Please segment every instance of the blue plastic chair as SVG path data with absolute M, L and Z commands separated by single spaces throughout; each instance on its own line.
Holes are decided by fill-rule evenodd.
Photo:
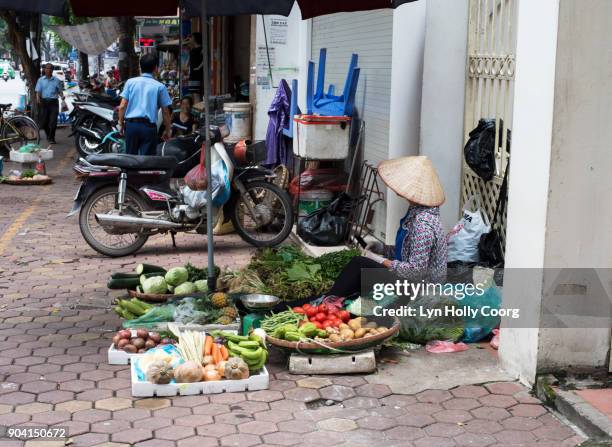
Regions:
M 316 92 L 314 92 L 314 62 L 310 61 L 308 67 L 307 102 L 307 114 L 316 114 L 326 116 L 352 116 L 354 108 L 354 103 L 360 70 L 357 66 L 358 60 L 358 54 L 352 54 L 343 90 L 341 95 L 335 95 L 335 86 L 331 83 L 326 94 L 324 90 L 326 59 L 326 48 L 320 50 Z

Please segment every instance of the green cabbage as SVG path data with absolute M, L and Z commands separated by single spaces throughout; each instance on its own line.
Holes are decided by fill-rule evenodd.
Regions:
M 163 276 L 157 276 L 151 277 L 145 280 L 142 286 L 144 293 L 149 294 L 165 294 L 167 291 L 167 284 Z
M 194 286 L 195 285 L 197 291 L 200 292 L 204 293 L 208 292 L 208 285 L 207 280 L 198 280 L 194 282 Z
M 174 267 L 167 272 L 165 276 L 165 280 L 169 285 L 177 286 L 187 281 L 188 279 L 188 270 L 184 267 Z
M 177 286 L 176 286 L 174 290 L 174 294 L 178 295 L 191 294 L 197 292 L 196 287 L 193 283 L 189 282 L 185 282 Z

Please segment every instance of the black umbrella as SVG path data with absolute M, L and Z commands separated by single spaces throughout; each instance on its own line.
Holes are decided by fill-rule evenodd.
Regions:
M 30 13 L 38 13 L 56 16 L 65 16 L 65 6 L 68 0 L 28 0 L 24 1 L 6 0 L 0 0 L 0 9 L 4 9 L 21 12 Z

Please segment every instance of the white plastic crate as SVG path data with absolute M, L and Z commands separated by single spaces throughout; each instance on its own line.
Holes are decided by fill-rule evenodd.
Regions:
M 50 149 L 42 149 L 36 153 L 24 153 L 16 151 L 10 150 L 10 160 L 15 162 L 22 163 L 36 163 L 39 159 L 39 155 L 42 160 L 48 160 L 53 159 L 54 151 Z
M 343 116 L 298 115 L 294 117 L 294 129 L 293 150 L 294 154 L 306 159 L 323 160 L 343 159 L 348 156 L 349 146 L 350 124 L 351 118 Z
M 268 389 L 269 385 L 269 373 L 265 367 L 257 374 L 243 380 L 225 380 L 203 382 L 187 383 L 178 384 L 174 383 L 163 385 L 138 380 L 135 366 L 133 362 L 131 366 L 132 396 L 137 397 L 169 396 L 184 395 L 213 394 L 218 394 L 226 392 L 239 392 L 254 391 Z
M 129 353 L 115 348 L 113 343 L 108 350 L 108 364 L 113 365 L 126 365 L 130 363 L 132 358 L 142 356 L 145 354 L 143 353 Z

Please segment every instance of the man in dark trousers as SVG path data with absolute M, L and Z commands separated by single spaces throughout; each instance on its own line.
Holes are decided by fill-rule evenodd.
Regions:
M 140 60 L 141 76 L 128 80 L 121 95 L 122 99 L 119 106 L 118 115 L 119 123 L 124 130 L 127 153 L 135 155 L 155 155 L 158 140 L 157 131 L 157 118 L 159 107 L 162 111 L 165 127 L 164 138 L 169 138 L 171 134 L 171 114 L 169 108 L 172 102 L 165 86 L 153 78 L 158 69 L 157 56 L 153 53 L 149 53 L 142 56 Z
M 47 140 L 49 144 L 56 144 L 55 139 L 55 135 L 59 110 L 59 98 L 64 99 L 63 90 L 63 83 L 57 77 L 53 76 L 53 65 L 49 63 L 44 66 L 44 76 L 38 79 L 35 89 L 37 93 L 37 101 L 40 107 L 39 116 L 39 125 L 45 132 L 47 136 Z

